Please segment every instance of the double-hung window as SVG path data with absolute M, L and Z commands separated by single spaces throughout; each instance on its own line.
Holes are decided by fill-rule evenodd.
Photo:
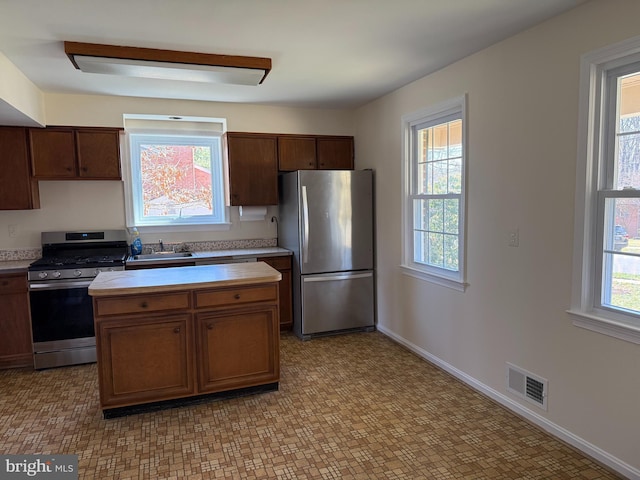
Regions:
M 464 290 L 465 165 L 466 161 L 465 138 L 465 97 L 460 97 L 439 105 L 403 117 L 404 149 L 403 215 L 404 227 L 403 270 L 411 275 L 460 290 Z
M 577 314 L 575 324 L 640 344 L 640 54 L 640 41 L 636 40 L 635 47 L 629 44 L 588 55 L 583 58 L 582 127 L 579 146 L 577 204 L 581 208 L 577 212 L 575 249 L 579 252 L 574 264 L 574 294 L 571 312 Z
M 216 132 L 203 132 L 197 133 L 165 128 L 155 131 L 151 129 L 141 130 L 128 130 L 129 162 L 126 180 L 128 191 L 126 196 L 128 224 L 137 227 L 171 227 L 224 224 L 226 220 L 225 196 L 221 152 L 221 135 Z

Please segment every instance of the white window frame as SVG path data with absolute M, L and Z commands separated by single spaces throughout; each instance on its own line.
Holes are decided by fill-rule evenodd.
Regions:
M 400 267 L 403 273 L 419 279 L 464 292 L 467 286 L 465 273 L 466 269 L 466 250 L 465 246 L 466 230 L 467 148 L 467 95 L 465 94 L 436 105 L 402 116 L 402 216 L 403 223 L 402 228 L 403 240 L 402 259 Z M 413 133 L 415 126 L 426 124 L 431 125 L 437 125 L 451 120 L 453 116 L 462 119 L 462 134 L 461 193 L 452 195 L 459 199 L 458 263 L 458 270 L 454 271 L 421 263 L 414 261 L 414 199 L 425 195 L 415 195 L 413 187 L 416 175 L 418 156 L 416 151 L 417 145 Z
M 611 145 L 607 138 L 612 139 L 611 125 L 607 125 L 607 97 L 610 93 L 607 89 L 607 73 L 624 66 L 640 62 L 640 36 L 585 54 L 581 59 L 578 136 L 578 151 L 576 179 L 572 299 L 569 311 L 574 325 L 634 343 L 640 344 L 640 318 L 636 315 L 602 307 L 600 299 L 600 287 L 602 276 L 602 256 L 603 229 L 598 226 L 604 224 L 602 207 L 605 197 L 624 197 L 624 192 L 607 191 L 605 181 L 607 170 L 612 165 L 606 161 L 607 150 Z
M 127 227 L 137 227 L 140 232 L 166 232 L 212 230 L 226 230 L 230 228 L 228 208 L 225 203 L 225 186 L 224 182 L 221 135 L 213 132 L 201 133 L 187 133 L 178 131 L 172 132 L 164 130 L 128 130 L 125 136 L 125 142 L 121 150 L 123 154 L 123 178 L 125 194 L 125 203 L 126 223 Z M 153 137 L 163 138 L 182 139 L 187 138 L 199 144 L 212 146 L 211 173 L 213 195 L 217 197 L 213 199 L 214 205 L 219 205 L 219 209 L 209 216 L 185 217 L 146 219 L 141 218 L 140 211 L 141 193 L 135 185 L 140 182 L 140 169 L 139 160 L 134 153 L 136 146 L 136 140 L 132 141 L 132 136 L 149 140 Z

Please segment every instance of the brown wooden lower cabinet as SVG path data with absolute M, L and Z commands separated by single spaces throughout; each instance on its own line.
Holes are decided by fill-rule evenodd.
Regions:
M 277 323 L 277 309 L 274 307 L 232 312 L 198 314 L 196 318 L 198 346 L 198 355 L 199 377 L 198 388 L 200 392 L 212 392 L 272 382 L 276 365 L 279 361 L 279 352 L 273 346 L 279 333 L 273 326 Z
M 160 293 L 93 297 L 94 308 L 101 406 L 105 409 L 129 406 L 276 383 L 279 379 L 278 283 L 174 291 Z
M 291 330 L 293 317 L 292 296 L 292 263 L 291 256 L 273 256 L 271 257 L 261 257 L 256 260 L 266 263 L 280 272 L 282 277 L 278 287 L 279 291 L 279 307 L 280 315 L 279 322 L 281 331 Z
M 104 406 L 154 401 L 158 398 L 171 398 L 195 393 L 191 355 L 191 322 L 188 314 L 144 318 L 126 317 L 102 322 L 99 327 L 100 331 L 101 357 L 99 365 L 102 370 L 102 398 Z
M 170 268 L 188 266 L 195 266 L 197 262 L 193 261 L 173 261 L 169 262 L 164 261 L 152 262 L 138 263 L 126 262 L 126 270 L 137 270 L 159 268 Z
M 33 355 L 27 277 L 26 273 L 19 273 L 15 274 L 0 274 L 0 368 L 33 366 Z

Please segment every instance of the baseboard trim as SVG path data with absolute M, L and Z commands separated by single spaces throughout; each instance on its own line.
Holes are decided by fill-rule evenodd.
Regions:
M 0 359 L 0 369 L 16 368 L 29 367 L 33 368 L 34 364 L 34 359 L 32 353 L 27 353 L 25 354 L 17 354 L 5 356 Z
M 616 472 L 631 480 L 640 480 L 640 470 L 630 465 L 569 431 L 521 405 L 505 395 L 495 390 L 407 340 L 382 325 L 378 324 L 377 330 L 408 349 L 422 358 L 447 372 L 466 384 L 539 427 L 551 435 L 563 441 Z

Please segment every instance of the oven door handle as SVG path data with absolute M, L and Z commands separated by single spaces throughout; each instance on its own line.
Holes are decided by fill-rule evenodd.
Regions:
M 86 281 L 59 281 L 48 283 L 29 283 L 29 291 L 44 290 L 66 289 L 77 288 L 87 288 L 92 282 L 92 280 Z

